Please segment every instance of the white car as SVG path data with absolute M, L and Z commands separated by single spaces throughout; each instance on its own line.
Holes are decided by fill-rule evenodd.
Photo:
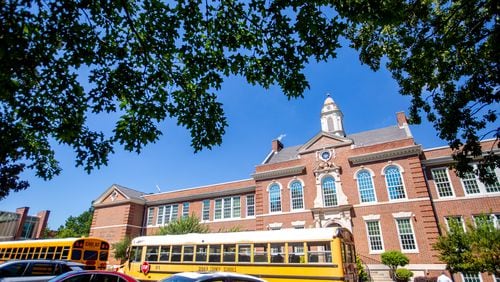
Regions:
M 247 275 L 238 273 L 226 272 L 181 272 L 173 275 L 167 278 L 161 280 L 158 282 L 267 282 L 261 279 L 254 276 Z

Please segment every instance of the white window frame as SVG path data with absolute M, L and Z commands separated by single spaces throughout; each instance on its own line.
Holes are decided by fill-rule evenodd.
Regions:
M 339 206 L 338 188 L 336 184 L 337 180 L 333 175 L 327 174 L 329 175 L 325 175 L 321 180 L 321 190 L 323 201 L 323 206 L 326 207 L 334 207 Z M 327 200 L 325 194 L 325 188 L 329 188 L 324 186 L 325 182 L 325 178 L 326 180 L 327 178 L 331 178 L 333 181 L 333 183 L 334 193 L 326 195 L 328 196 L 332 196 L 332 198 L 331 198 L 334 203 L 331 205 L 327 204 Z
M 293 180 L 289 182 L 288 186 L 290 198 L 290 208 L 292 211 L 303 210 L 305 209 L 304 196 L 304 184 L 302 180 L 298 179 L 293 179 Z M 301 195 L 300 199 L 295 199 L 296 200 L 300 200 L 301 202 L 301 206 L 303 207 L 295 208 L 294 205 L 294 200 L 292 193 L 292 185 L 295 183 L 299 183 L 301 187 Z
M 246 198 L 246 217 L 255 217 L 255 195 L 251 194 L 253 195 L 246 195 L 245 200 Z M 252 203 L 250 205 L 249 201 L 250 197 L 252 199 Z M 249 213 L 250 209 L 251 207 L 252 209 L 252 214 Z
M 400 165 L 390 162 L 388 164 L 382 168 L 382 170 L 381 174 L 384 178 L 388 200 L 391 202 L 395 202 L 407 200 L 408 198 L 408 193 L 406 188 L 404 179 L 403 175 L 405 171 L 404 170 Z M 404 195 L 404 197 L 395 199 L 392 199 L 391 196 L 389 189 L 388 180 L 386 176 L 386 170 L 391 167 L 394 167 L 398 168 L 399 174 Z
M 355 172 L 354 177 L 355 180 L 357 185 L 359 197 L 359 203 L 362 204 L 370 203 L 374 203 L 378 202 L 377 196 L 374 179 L 374 172 L 371 170 L 367 168 L 362 168 Z M 361 189 L 358 177 L 359 173 L 364 172 L 364 171 L 368 172 L 368 173 L 371 177 L 371 179 L 370 179 L 373 192 L 373 196 L 374 200 L 372 201 L 364 201 L 362 200 Z
M 232 219 L 237 219 L 241 218 L 241 197 L 239 196 L 231 196 L 227 197 L 219 198 L 215 199 L 214 210 L 214 221 L 218 221 Z M 226 209 L 230 210 L 228 214 L 225 213 L 225 209 Z M 220 207 L 217 207 L 217 203 L 221 202 Z M 240 210 L 237 216 L 236 215 L 236 210 Z M 217 215 L 219 211 L 220 213 L 220 217 L 219 219 Z
M 156 225 L 160 225 L 161 226 L 166 225 L 171 222 L 178 219 L 178 204 L 169 204 L 171 205 L 166 205 L 158 207 L 158 212 L 157 221 Z M 166 220 L 167 215 L 168 219 Z
M 445 216 L 445 222 L 447 230 L 447 231 L 451 231 L 450 230 L 449 220 L 453 218 L 454 219 L 458 219 L 460 224 L 462 225 L 463 232 L 464 231 L 466 231 L 466 228 L 464 220 L 462 216 L 460 215 L 458 216 Z
M 206 199 L 202 201 L 202 221 L 210 221 L 210 200 L 208 199 Z
M 147 222 L 147 226 L 153 226 L 154 224 L 154 216 L 155 208 L 153 207 L 149 207 L 148 209 Z
M 482 275 L 479 273 L 468 273 L 472 275 L 474 274 L 478 276 L 474 278 L 477 278 L 479 279 L 479 282 L 480 282 L 484 281 L 482 279 Z M 462 277 L 461 276 L 462 280 L 462 281 L 467 282 L 471 282 L 471 280 L 470 279 L 466 279 L 465 275 L 463 274 L 465 273 L 460 273 Z M 473 280 L 476 281 L 475 279 Z
M 282 213 L 283 209 L 282 192 L 282 187 L 280 183 L 278 182 L 273 182 L 267 187 L 268 199 L 268 209 L 269 213 Z M 273 211 L 272 212 L 271 205 L 271 189 L 273 186 L 277 186 L 279 189 L 279 210 Z
M 182 205 L 182 217 L 184 218 L 189 217 L 189 211 L 190 203 L 188 202 L 183 202 Z
M 384 252 L 385 250 L 383 235 L 382 230 L 380 223 L 380 217 L 376 218 L 373 218 L 365 219 L 365 224 L 367 237 L 368 241 L 369 253 L 372 254 L 379 254 Z M 369 223 L 376 223 L 377 225 L 381 244 L 381 250 L 376 250 L 372 249 L 372 240 L 371 238 L 375 236 L 370 235 L 369 228 Z
M 466 196 L 491 195 L 495 195 L 500 194 L 500 191 L 492 192 L 488 192 L 486 186 L 483 182 L 480 181 L 478 176 L 472 173 L 474 177 L 474 179 L 479 189 L 479 193 L 468 193 L 465 186 L 464 181 L 464 179 L 460 178 L 460 179 L 464 193 Z M 497 180 L 497 182 L 500 182 L 500 169 L 496 168 L 495 168 L 494 172 L 496 176 Z M 477 169 L 477 164 L 473 164 L 471 165 L 475 168 L 473 169 Z M 472 179 L 473 178 L 469 179 L 472 180 Z
M 399 212 L 401 213 L 393 214 L 393 216 L 395 219 L 396 228 L 397 230 L 400 247 L 402 253 L 419 253 L 418 243 L 416 233 L 415 235 L 415 230 L 413 226 L 412 218 L 414 217 L 412 213 L 410 212 Z M 401 230 L 400 230 L 398 222 L 400 220 L 408 220 L 411 229 L 411 233 L 415 245 L 415 249 L 404 249 L 403 247 L 403 243 L 401 239 Z
M 450 178 L 449 169 L 446 167 L 439 167 L 431 169 L 431 174 L 433 179 L 436 192 L 439 198 L 451 198 L 455 197 L 455 193 L 453 185 Z M 443 184 L 447 185 L 451 192 L 451 195 L 443 196 L 441 195 L 439 185 L 437 184 Z M 439 182 L 436 180 L 436 176 L 434 173 L 438 171 L 441 171 L 444 170 L 444 176 L 446 176 L 446 181 L 443 181 Z

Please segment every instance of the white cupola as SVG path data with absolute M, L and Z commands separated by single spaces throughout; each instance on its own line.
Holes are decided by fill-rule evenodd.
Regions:
M 340 136 L 345 137 L 345 134 L 343 126 L 343 114 L 335 103 L 333 99 L 332 99 L 329 94 L 324 103 L 323 107 L 321 111 L 321 127 L 322 131 L 334 134 Z

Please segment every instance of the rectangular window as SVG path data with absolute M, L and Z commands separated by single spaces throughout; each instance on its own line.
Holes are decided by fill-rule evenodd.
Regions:
M 200 262 L 206 262 L 207 260 L 207 246 L 205 245 L 197 245 L 196 248 L 196 252 L 195 261 Z
M 147 224 L 148 226 L 153 225 L 154 209 L 154 207 L 151 207 L 149 208 L 148 209 Z
M 251 245 L 247 244 L 241 244 L 239 245 L 238 246 L 238 262 L 250 262 L 251 260 Z
M 402 219 L 397 219 L 397 223 L 400 241 L 401 246 L 402 250 L 407 251 L 413 251 L 417 250 L 416 242 L 411 223 L 410 218 L 406 218 Z
M 464 189 L 466 194 L 469 195 L 496 193 L 500 192 L 499 172 L 500 170 L 495 169 L 494 173 L 496 177 L 496 181 L 492 184 L 488 184 L 484 183 L 479 180 L 478 176 L 471 172 L 465 174 L 464 178 L 461 178 Z M 477 164 L 473 166 L 477 169 Z M 488 171 L 492 172 L 491 170 Z
M 455 224 L 456 224 L 461 227 L 465 232 L 465 228 L 464 223 L 461 216 L 448 216 L 450 217 L 445 217 L 446 222 L 448 231 L 449 231 L 452 225 Z
M 454 196 L 452 188 L 451 183 L 448 176 L 448 172 L 446 168 L 438 168 L 430 170 L 433 177 L 437 190 L 438 194 L 440 198 L 445 197 L 452 197 Z
M 210 200 L 204 200 L 202 204 L 202 220 L 207 221 L 211 220 L 210 219 Z
M 462 273 L 463 277 L 463 281 L 466 282 L 481 282 L 481 279 L 479 273 Z
M 367 221 L 366 224 L 368 237 L 370 248 L 371 251 L 375 251 L 375 252 L 379 251 L 383 251 L 382 235 L 381 232 L 380 225 L 379 221 Z
M 246 197 L 246 201 L 247 217 L 251 217 L 255 216 L 255 199 L 254 195 L 247 195 Z
M 214 218 L 215 220 L 223 218 L 222 217 L 222 199 L 216 199 L 215 201 L 215 205 L 214 210 L 215 208 L 214 214 Z
M 188 202 L 184 202 L 182 205 L 182 217 L 184 218 L 189 217 L 189 204 Z
M 157 225 L 165 225 L 172 221 L 173 221 L 177 220 L 178 216 L 178 206 L 179 205 L 175 204 L 174 205 L 170 205 L 162 206 L 158 207 Z
M 216 199 L 215 202 L 215 207 L 214 218 L 215 220 L 233 218 L 240 218 L 241 214 L 241 208 L 240 199 L 239 195 L 234 197 L 228 197 L 221 199 Z
M 146 261 L 157 261 L 158 259 L 159 246 L 148 246 L 146 249 Z
M 160 261 L 169 261 L 170 259 L 170 250 L 171 246 L 160 246 L 160 252 L 159 250 L 160 256 Z

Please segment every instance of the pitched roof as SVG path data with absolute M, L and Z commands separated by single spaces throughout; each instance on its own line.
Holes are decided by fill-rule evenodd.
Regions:
M 366 131 L 346 136 L 346 139 L 352 140 L 355 147 L 362 147 L 367 146 L 399 140 L 407 139 L 412 137 L 410 131 L 405 127 L 400 127 L 396 125 L 388 127 Z M 272 154 L 265 160 L 263 164 L 269 164 L 282 162 L 292 160 L 299 159 L 299 149 L 304 145 L 296 145 L 298 146 L 286 147 L 279 151 Z
M 142 196 L 146 194 L 147 193 L 142 192 L 129 188 L 117 184 L 113 184 L 114 187 L 119 190 L 122 194 L 130 199 L 142 199 Z

